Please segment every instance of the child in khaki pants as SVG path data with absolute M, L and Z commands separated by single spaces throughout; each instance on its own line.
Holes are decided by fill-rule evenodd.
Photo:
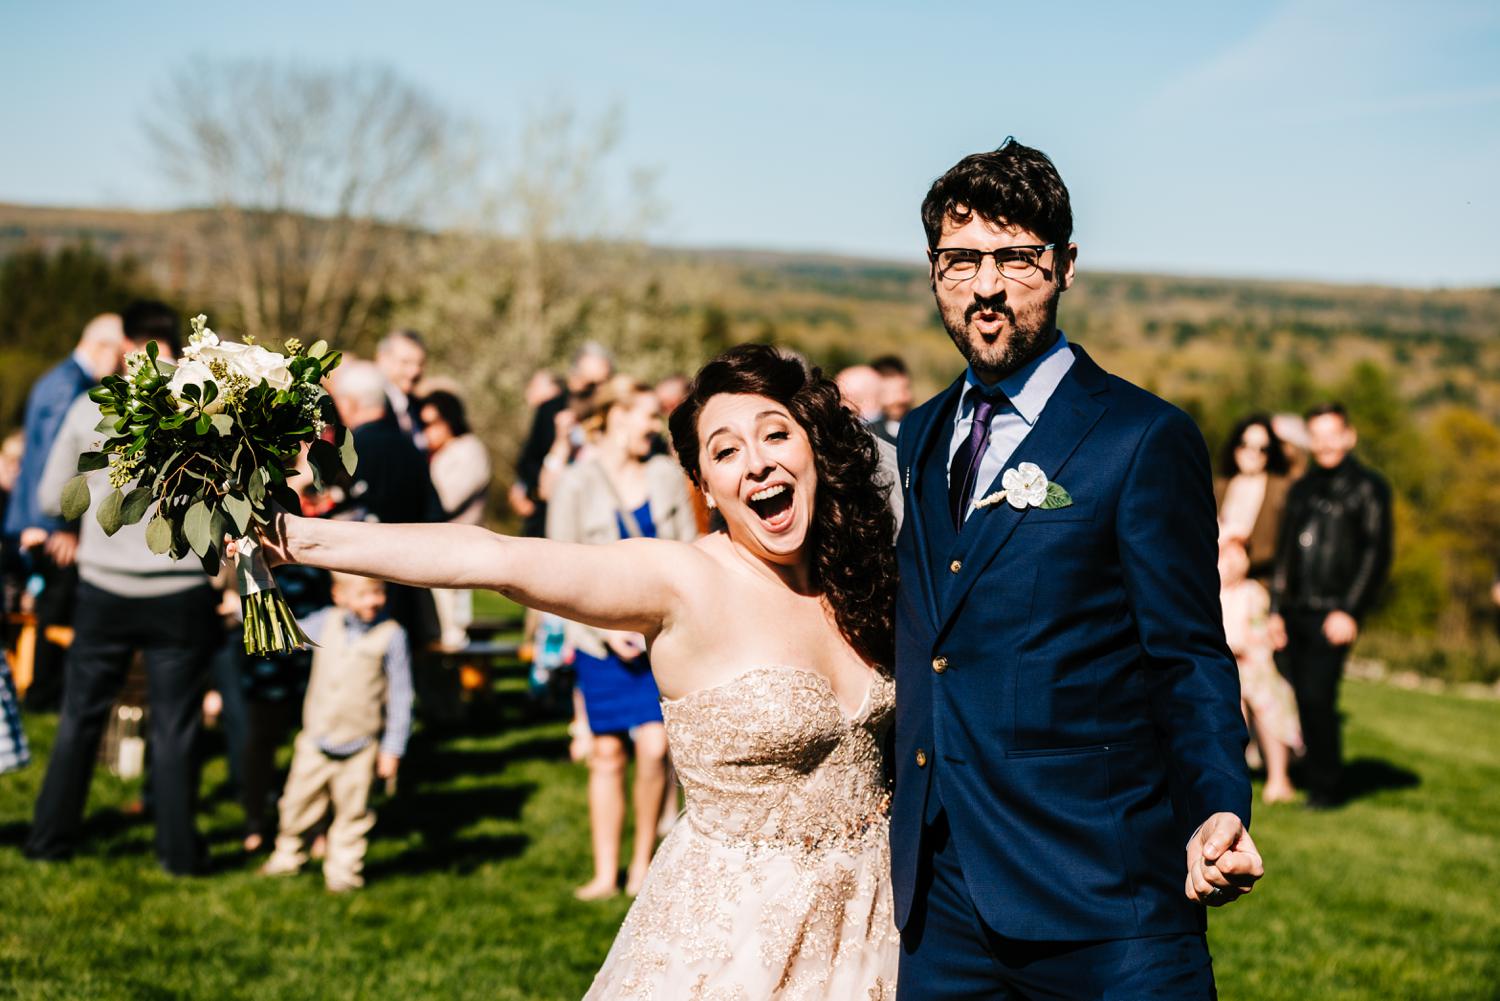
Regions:
M 409 735 L 412 700 L 409 647 L 402 627 L 382 615 L 386 592 L 382 581 L 334 573 L 332 587 L 333 607 L 319 610 L 300 623 L 316 646 L 303 711 L 303 729 L 296 739 L 291 767 L 279 805 L 279 831 L 273 853 L 261 869 L 262 875 L 292 875 L 305 863 L 308 834 L 333 807 L 322 874 L 329 891 L 338 892 L 360 888 L 367 837 L 376 820 L 367 805 L 373 778 L 394 779 Z

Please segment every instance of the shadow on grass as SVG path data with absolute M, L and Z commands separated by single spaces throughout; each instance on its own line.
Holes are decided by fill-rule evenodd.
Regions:
M 395 857 L 371 862 L 370 871 L 383 875 L 395 873 L 412 874 L 430 871 L 470 872 L 478 866 L 516 856 L 525 850 L 530 839 L 524 834 L 462 836 L 460 832 L 477 823 L 491 820 L 518 821 L 525 803 L 537 789 L 532 783 L 436 790 L 422 789 L 408 796 L 400 796 L 379 807 L 375 837 L 420 841 L 420 847 L 406 849 Z
M 448 746 L 414 748 L 413 770 L 420 775 L 423 782 L 440 784 L 466 776 L 495 776 L 512 764 L 533 760 L 556 762 L 566 761 L 569 741 L 565 736 L 537 736 L 503 749 L 484 748 L 460 749 Z
M 1422 781 L 1419 774 L 1409 769 L 1382 759 L 1365 757 L 1352 760 L 1345 764 L 1340 786 L 1341 797 L 1346 803 L 1387 790 L 1408 789 L 1420 786 Z

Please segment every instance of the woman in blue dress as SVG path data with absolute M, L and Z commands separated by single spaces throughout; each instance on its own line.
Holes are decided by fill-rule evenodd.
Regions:
M 667 741 L 658 693 L 645 653 L 645 640 L 637 634 L 610 631 L 569 623 L 568 636 L 592 741 L 588 759 L 588 793 L 594 863 L 594 877 L 574 892 L 581 899 L 599 899 L 617 893 L 621 842 L 626 808 L 625 778 L 629 743 L 635 745 L 636 773 L 632 796 L 636 814 L 634 840 L 625 889 L 633 894 L 643 882 L 651 859 L 668 784 Z M 599 545 L 631 538 L 659 538 L 691 542 L 698 534 L 686 479 L 677 463 L 657 450 L 663 418 L 652 388 L 623 375 L 597 389 L 584 425 L 591 445 L 558 477 L 549 502 L 546 534 L 553 540 Z

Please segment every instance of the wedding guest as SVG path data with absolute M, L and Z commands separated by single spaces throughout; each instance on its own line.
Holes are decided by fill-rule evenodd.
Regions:
M 301 649 L 263 657 L 244 656 L 239 660 L 240 682 L 246 714 L 246 729 L 241 772 L 240 800 L 245 817 L 242 847 L 248 853 L 259 852 L 273 832 L 268 821 L 279 793 L 276 754 L 295 726 L 311 668 L 312 650 Z M 324 571 L 305 566 L 281 565 L 273 569 L 277 585 L 299 622 L 331 603 L 330 576 Z
M 4 649 L 0 649 L 0 774 L 18 770 L 29 764 L 30 760 L 29 746 L 21 719 L 19 702 Z
M 883 380 L 879 373 L 870 365 L 854 365 L 842 369 L 834 379 L 846 403 L 867 426 L 882 417 L 882 402 Z
M 395 423 L 419 449 L 426 449 L 424 433 L 413 407 L 413 394 L 425 370 L 427 352 L 424 340 L 418 332 L 408 329 L 394 330 L 380 341 L 376 348 L 375 363 L 386 380 L 386 402 L 385 417 Z
M 488 451 L 469 426 L 462 401 L 452 392 L 438 390 L 423 396 L 418 409 L 430 450 L 430 471 L 433 484 L 443 508 L 444 521 L 475 525 L 482 524 L 492 475 Z M 432 592 L 440 623 L 440 641 L 446 649 L 462 648 L 467 641 L 467 626 L 472 620 L 472 592 L 465 590 L 439 589 Z
M 346 361 L 333 373 L 330 390 L 342 422 L 351 430 L 359 460 L 344 501 L 330 512 L 334 516 L 358 520 L 388 522 L 430 522 L 443 520 L 441 504 L 432 484 L 426 458 L 412 440 L 394 421 L 386 419 L 388 402 L 386 379 L 379 368 L 370 362 Z M 391 616 L 401 625 L 418 650 L 437 634 L 436 615 L 427 592 L 393 585 L 387 596 Z
M 163 869 L 176 876 L 200 873 L 207 861 L 195 820 L 198 782 L 196 749 L 201 730 L 201 705 L 210 657 L 220 633 L 216 594 L 197 559 L 178 561 L 151 552 L 145 541 L 146 518 L 106 536 L 93 514 L 110 491 L 107 470 L 87 474 L 92 506 L 81 522 L 77 558 L 79 578 L 73 640 L 68 652 L 61 716 L 25 852 L 32 859 L 64 859 L 73 854 L 106 717 L 124 683 L 134 654 L 143 654 L 148 685 L 150 769 L 156 826 L 155 850 Z M 67 412 L 36 491 L 39 509 L 48 516 L 59 515 L 63 487 L 76 473 L 78 456 L 98 444 L 99 405 L 82 395 Z M 177 315 L 158 302 L 127 309 L 124 331 L 132 352 L 154 339 L 165 359 L 176 357 L 179 334 Z
M 600 899 L 617 893 L 620 846 L 626 808 L 624 783 L 627 761 L 627 741 L 633 743 L 636 759 L 634 791 L 635 835 L 626 888 L 633 896 L 644 880 L 654 848 L 660 815 L 667 792 L 667 744 L 660 701 L 641 636 L 568 623 L 568 638 L 575 651 L 574 663 L 592 740 L 588 756 L 590 817 L 594 859 L 594 877 L 574 892 L 580 900 Z M 626 538 L 659 538 L 686 541 L 696 538 L 697 530 L 686 483 L 676 462 L 651 452 L 651 439 L 661 425 L 660 405 L 650 386 L 619 375 L 594 392 L 592 409 L 584 423 L 594 447 L 559 479 L 548 512 L 548 538 L 575 543 L 604 544 Z
M 1290 758 L 1302 750 L 1301 732 L 1293 690 L 1275 667 L 1269 627 L 1269 594 L 1262 584 L 1248 577 L 1250 564 L 1247 550 L 1239 538 L 1222 539 L 1219 552 L 1220 596 L 1227 642 L 1238 664 L 1242 709 L 1257 736 L 1267 775 L 1262 797 L 1265 803 L 1291 802 L 1296 796 L 1288 771 Z
M 895 444 L 901 422 L 912 408 L 914 401 L 909 371 L 904 361 L 897 355 L 885 355 L 873 361 L 870 366 L 881 376 L 880 417 L 869 425 L 871 429 L 877 436 L 891 444 Z
M 1328 403 L 1306 412 L 1312 467 L 1289 491 L 1271 584 L 1271 636 L 1277 649 L 1286 648 L 1284 668 L 1296 695 L 1306 749 L 1304 767 L 1309 809 L 1325 809 L 1336 805 L 1342 764 L 1337 696 L 1346 657 L 1359 632 L 1359 622 L 1374 604 L 1390 567 L 1392 543 L 1391 496 L 1386 480 L 1353 457 L 1357 435 L 1342 404 Z
M 1308 437 L 1306 423 L 1301 414 L 1291 413 L 1276 413 L 1271 420 L 1272 427 L 1282 444 L 1282 449 L 1288 464 L 1288 480 L 1294 482 L 1306 473 L 1308 462 Z
M 523 399 L 528 409 L 534 411 L 544 403 L 560 395 L 564 389 L 563 384 L 553 371 L 546 369 L 539 369 L 532 375 L 523 391 Z
M 300 623 L 315 646 L 303 713 L 303 728 L 296 741 L 291 767 L 279 806 L 279 827 L 274 851 L 260 869 L 262 876 L 295 875 L 305 863 L 312 832 L 332 809 L 322 870 L 326 887 L 336 893 L 364 886 L 363 869 L 368 835 L 376 820 L 367 803 L 373 779 L 395 780 L 409 735 L 413 695 L 407 645 L 399 624 L 383 615 L 387 587 L 381 580 L 334 573 L 332 589 L 333 606 L 313 614 Z
M 28 571 L 25 561 L 15 547 L 0 533 L 0 612 L 7 613 L 18 611 Z M 19 476 L 24 448 L 24 431 L 16 430 L 7 435 L 0 444 L 0 525 L 4 520 L 4 515 Z M 0 625 L 0 636 L 4 636 L 4 628 Z
M 71 355 L 37 379 L 28 396 L 23 419 L 25 438 L 20 468 L 3 521 L 4 549 L 19 554 L 42 585 L 34 610 L 37 620 L 38 644 L 26 704 L 32 710 L 55 711 L 61 702 L 64 673 L 64 650 L 45 639 L 47 627 L 70 623 L 77 578 L 74 562 L 78 541 L 77 527 L 65 524 L 60 515 L 43 512 L 36 495 L 43 472 L 67 410 L 81 394 L 118 369 L 125 346 L 123 321 L 117 313 L 98 314 L 88 323 Z
M 689 380 L 687 376 L 681 373 L 674 373 L 663 378 L 657 382 L 654 388 L 663 417 L 668 418 L 671 414 L 687 397 L 689 390 Z
M 1269 578 L 1274 562 L 1286 497 L 1291 484 L 1285 451 L 1268 415 L 1257 413 L 1241 419 L 1235 426 L 1225 444 L 1219 459 L 1219 475 L 1213 481 L 1221 538 L 1237 539 L 1243 543 L 1250 560 L 1249 576 L 1263 582 Z
M 539 406 L 534 413 L 531 428 L 517 460 L 516 480 L 529 502 L 529 513 L 523 515 L 523 534 L 533 537 L 544 536 L 547 522 L 546 499 L 540 489 L 544 461 L 552 450 L 557 432 L 559 414 L 568 409 L 575 415 L 585 405 L 594 389 L 612 376 L 614 369 L 612 356 L 604 347 L 595 342 L 585 342 L 574 354 L 567 376 L 565 392 Z

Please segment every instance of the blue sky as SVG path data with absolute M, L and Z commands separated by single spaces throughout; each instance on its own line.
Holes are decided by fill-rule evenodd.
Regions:
M 1500 4 L 1325 1 L 1238 4 L 998 3 L 451 3 L 49 3 L 0 0 L 0 200 L 44 204 L 172 205 L 175 196 L 160 176 L 140 127 L 154 92 L 185 58 L 283 57 L 336 66 L 359 60 L 388 63 L 505 148 L 527 116 L 562 102 L 588 120 L 615 105 L 625 112 L 620 164 L 653 168 L 666 212 L 650 237 L 660 243 L 826 251 L 916 261 L 924 247 L 916 210 L 929 182 L 964 153 L 996 146 L 1009 133 L 1052 154 L 1073 193 L 1080 267 L 1452 286 L 1500 283 Z

